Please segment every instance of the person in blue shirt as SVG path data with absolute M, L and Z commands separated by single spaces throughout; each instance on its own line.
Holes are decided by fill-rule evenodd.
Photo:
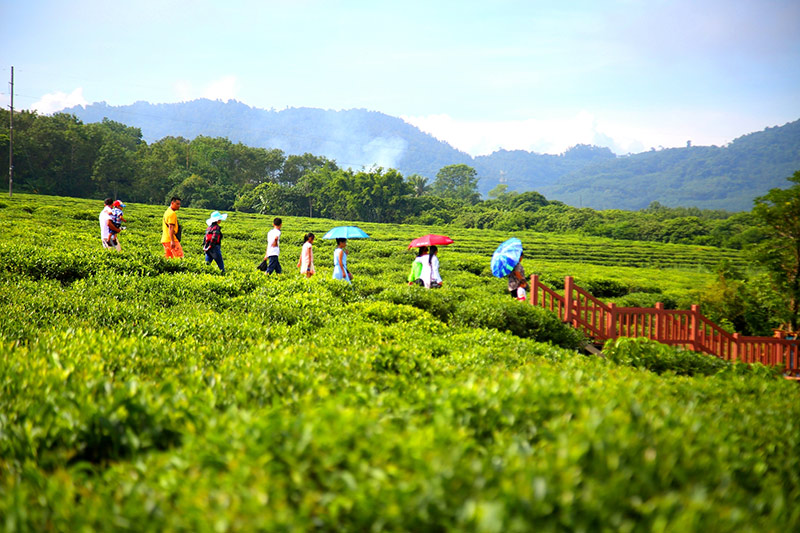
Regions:
M 336 238 L 337 247 L 334 251 L 333 258 L 334 262 L 333 279 L 338 279 L 345 280 L 351 283 L 352 275 L 347 269 L 347 252 L 346 248 L 347 242 L 347 238 Z

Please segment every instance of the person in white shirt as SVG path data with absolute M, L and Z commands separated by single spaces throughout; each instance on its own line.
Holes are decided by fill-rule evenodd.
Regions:
M 274 272 L 278 274 L 282 274 L 282 269 L 279 260 L 279 242 L 281 234 L 282 219 L 276 217 L 273 222 L 273 229 L 268 232 L 268 241 L 265 258 L 268 263 L 265 273 L 270 274 Z
M 99 220 L 101 235 L 101 241 L 104 248 L 109 249 L 115 249 L 120 252 L 121 247 L 118 241 L 112 243 L 110 240 L 110 228 L 119 233 L 119 228 L 114 225 L 111 219 L 111 214 L 113 201 L 110 197 L 104 200 L 104 207 L 99 216 Z
M 439 271 L 438 247 L 434 245 L 430 247 L 428 255 L 424 255 L 416 259 L 422 263 L 422 270 L 420 276 L 426 288 L 440 288 L 442 285 L 442 280 Z

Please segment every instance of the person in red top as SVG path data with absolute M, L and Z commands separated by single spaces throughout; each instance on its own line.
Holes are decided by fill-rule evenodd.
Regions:
M 224 275 L 225 269 L 221 251 L 221 242 L 223 237 L 219 222 L 226 220 L 228 214 L 222 214 L 218 211 L 213 211 L 206 222 L 208 226 L 205 233 L 203 249 L 205 253 L 205 260 L 208 265 L 213 259 Z

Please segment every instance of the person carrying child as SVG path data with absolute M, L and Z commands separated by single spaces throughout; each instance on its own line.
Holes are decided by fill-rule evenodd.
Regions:
M 221 243 L 223 236 L 221 231 L 220 222 L 226 220 L 228 214 L 222 214 L 218 211 L 214 211 L 206 221 L 207 225 L 203 243 L 203 250 L 205 253 L 205 258 L 206 264 L 210 264 L 213 259 L 223 274 L 225 273 L 225 269 L 221 251 Z
M 118 251 L 122 250 L 118 244 L 112 246 L 109 242 L 109 235 L 112 230 L 119 232 L 119 228 L 114 225 L 110 217 L 114 201 L 110 198 L 106 198 L 104 202 L 104 206 L 99 215 L 99 220 L 101 235 L 101 240 L 102 244 L 105 249 L 115 249 Z

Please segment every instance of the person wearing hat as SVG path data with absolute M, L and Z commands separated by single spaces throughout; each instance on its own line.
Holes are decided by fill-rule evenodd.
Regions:
M 119 200 L 113 202 L 109 217 L 112 225 L 109 225 L 109 235 L 108 239 L 109 247 L 114 248 L 119 251 L 121 248 L 116 235 L 123 229 L 122 222 L 126 222 L 123 216 L 123 210 L 126 205 Z
M 205 232 L 203 247 L 205 254 L 205 260 L 208 265 L 214 260 L 224 275 L 225 269 L 221 251 L 221 243 L 223 236 L 221 231 L 220 222 L 226 220 L 228 214 L 222 214 L 218 211 L 213 211 L 206 222 L 208 227 Z

